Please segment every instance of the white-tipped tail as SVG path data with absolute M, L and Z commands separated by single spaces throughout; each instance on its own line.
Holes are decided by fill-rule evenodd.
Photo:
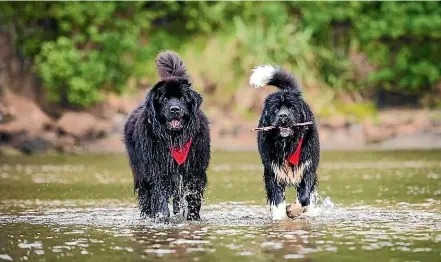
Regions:
M 277 69 L 270 65 L 262 65 L 253 69 L 253 72 L 249 80 L 250 85 L 254 86 L 256 88 L 261 88 L 267 85 L 272 78 L 276 70 Z

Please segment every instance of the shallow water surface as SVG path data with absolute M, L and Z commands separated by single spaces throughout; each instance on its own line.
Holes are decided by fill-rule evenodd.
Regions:
M 140 217 L 133 192 L 131 176 L 124 156 L 116 155 L 0 157 L 0 260 L 11 261 L 73 261 L 140 261 L 271 261 L 290 260 L 313 261 L 441 261 L 441 151 L 422 151 L 418 152 L 340 152 L 324 153 L 319 171 L 320 187 L 313 208 L 298 219 L 272 223 L 265 203 L 261 164 L 256 153 L 214 153 L 208 175 L 209 181 L 202 212 L 202 222 L 186 223 L 177 218 L 166 224 L 156 224 Z M 295 189 L 288 191 L 288 200 L 295 200 Z

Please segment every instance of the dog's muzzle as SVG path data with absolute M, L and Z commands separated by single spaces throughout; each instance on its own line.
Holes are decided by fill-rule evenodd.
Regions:
M 171 120 L 168 124 L 170 129 L 174 130 L 178 130 L 182 128 L 182 125 L 180 120 Z
M 287 137 L 293 134 L 293 130 L 290 128 L 279 128 L 280 130 L 280 135 L 283 137 Z
M 292 118 L 288 110 L 283 109 L 277 114 L 275 126 L 279 128 L 280 136 L 285 137 L 287 137 L 293 134 L 292 126 L 293 122 Z
M 173 101 L 168 109 L 167 116 L 168 120 L 167 124 L 169 129 L 173 131 L 175 131 L 179 130 L 183 128 L 183 119 L 184 111 L 185 111 L 179 104 L 174 101 Z

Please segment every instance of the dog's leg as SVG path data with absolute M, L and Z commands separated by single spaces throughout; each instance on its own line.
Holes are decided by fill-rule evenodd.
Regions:
M 177 187 L 175 191 L 174 190 L 173 203 L 173 213 L 175 216 L 179 214 L 183 211 L 182 209 L 184 205 L 183 201 L 184 199 L 184 192 L 183 178 L 182 174 L 179 174 L 178 179 L 179 177 L 179 181 L 177 182 L 175 186 Z
M 285 193 L 285 186 L 278 183 L 275 176 L 274 172 L 270 169 L 265 168 L 264 177 L 267 196 L 267 199 L 270 205 L 270 209 L 272 214 L 272 220 L 282 220 L 287 218 L 286 210 Z
M 202 200 L 202 194 L 200 193 L 192 193 L 188 195 L 187 195 L 186 199 L 188 204 L 188 209 L 187 220 L 200 220 L 200 212 Z
M 316 182 L 315 181 L 315 177 L 316 177 L 315 173 L 310 172 L 306 172 L 303 176 L 301 183 L 297 185 L 296 190 L 297 188 L 297 197 L 296 201 L 289 205 L 288 205 L 286 210 L 288 217 L 293 218 L 298 216 L 307 211 L 309 207 L 310 203 L 311 193 L 314 191 Z
M 161 221 L 170 217 L 170 212 L 168 206 L 168 199 L 159 185 L 158 185 L 153 188 L 150 200 L 151 210 L 151 212 L 149 216 L 157 220 Z
M 141 211 L 141 216 L 153 217 L 153 214 L 151 204 L 151 193 L 148 187 L 143 187 L 139 188 L 137 193 L 138 195 L 139 206 Z
M 175 196 L 173 199 L 173 211 L 174 215 L 180 214 L 182 211 L 182 207 L 183 205 L 182 200 L 182 196 Z
M 311 193 L 314 191 L 316 183 L 316 174 L 311 172 L 307 172 L 306 175 L 305 173 L 301 182 L 297 187 L 297 197 L 298 201 L 303 209 L 303 212 L 306 212 L 310 204 Z
M 198 181 L 193 181 L 189 187 L 187 187 L 188 189 L 186 196 L 187 205 L 188 207 L 187 220 L 200 220 L 200 212 L 203 196 L 204 188 L 203 183 L 198 183 Z

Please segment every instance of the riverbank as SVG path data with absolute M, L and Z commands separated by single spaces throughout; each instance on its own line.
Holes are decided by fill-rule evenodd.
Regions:
M 85 111 L 73 111 L 65 110 L 60 113 L 58 117 L 50 116 L 42 110 L 38 104 L 29 98 L 5 91 L 0 100 L 0 153 L 5 154 L 26 154 L 54 152 L 59 153 L 79 153 L 83 152 L 106 153 L 124 153 L 124 147 L 121 140 L 121 136 L 127 115 L 144 97 L 145 89 L 135 95 L 118 97 L 110 95 L 106 100 Z M 435 111 L 416 109 L 393 109 L 375 112 L 376 114 L 361 120 L 355 121 L 350 117 L 342 115 L 327 117 L 319 117 L 318 121 L 322 150 L 379 150 L 424 149 L 441 148 L 441 111 Z M 232 113 L 222 113 L 215 107 L 204 108 L 211 122 L 212 150 L 241 151 L 256 150 L 256 134 L 250 131 L 257 124 L 258 116 L 247 117 Z

